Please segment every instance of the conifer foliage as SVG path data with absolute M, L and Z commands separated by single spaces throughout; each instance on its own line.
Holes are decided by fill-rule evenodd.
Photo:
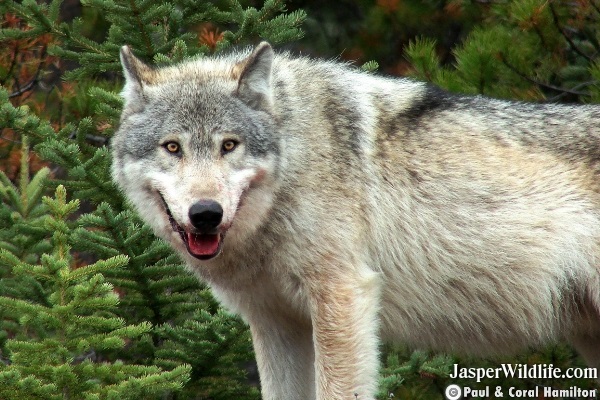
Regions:
M 117 126 L 123 100 L 117 95 L 122 86 L 119 48 L 130 44 L 135 54 L 151 64 L 164 65 L 265 39 L 276 45 L 301 38 L 302 11 L 287 12 L 284 0 L 249 1 L 143 0 L 0 0 L 0 399 L 174 399 L 250 400 L 259 398 L 258 388 L 248 384 L 244 367 L 252 358 L 250 336 L 242 322 L 219 308 L 207 289 L 185 270 L 180 261 L 133 213 L 110 180 L 108 143 Z M 524 100 L 584 102 L 600 102 L 600 6 L 591 0 L 565 2 L 541 0 L 505 1 L 437 1 L 395 0 L 316 2 L 296 0 L 294 6 L 316 7 L 308 25 L 311 51 L 319 48 L 324 56 L 345 56 L 362 61 L 377 60 L 381 72 L 409 74 L 454 92 Z M 448 383 L 474 386 L 472 381 L 447 379 L 452 364 L 496 368 L 500 363 L 553 364 L 564 369 L 584 365 L 568 345 L 557 345 L 538 352 L 493 361 L 460 359 L 384 346 L 379 398 L 441 399 Z M 539 386 L 592 388 L 597 384 L 588 380 L 526 380 L 507 379 L 485 381 L 480 384 L 528 389 Z M 371 61 L 362 67 L 370 71 L 378 67 Z
M 110 179 L 110 157 L 107 144 L 116 127 L 121 108 L 119 48 L 128 43 L 137 55 L 152 63 L 167 64 L 191 57 L 198 57 L 263 38 L 277 44 L 300 37 L 304 12 L 286 13 L 282 0 L 267 0 L 261 8 L 243 7 L 238 1 L 220 2 L 173 1 L 162 3 L 145 0 L 84 0 L 81 17 L 66 21 L 63 1 L 1 1 L 0 54 L 0 153 L 7 167 L 0 177 L 0 399 L 258 399 L 258 389 L 247 382 L 244 364 L 252 359 L 250 336 L 242 322 L 218 307 L 206 288 L 187 272 L 165 243 L 157 239 L 129 208 Z
M 443 63 L 438 54 L 440 48 L 438 40 L 423 35 L 413 39 L 406 49 L 406 55 L 412 66 L 416 77 L 433 82 L 451 91 L 470 94 L 477 94 L 510 99 L 579 102 L 591 102 L 600 99 L 598 56 L 600 49 L 598 24 L 600 20 L 600 9 L 595 1 L 559 2 L 536 0 L 526 0 L 515 2 L 501 2 L 484 5 L 464 5 L 464 12 L 477 12 L 483 21 L 464 34 L 463 40 L 451 49 L 452 63 Z

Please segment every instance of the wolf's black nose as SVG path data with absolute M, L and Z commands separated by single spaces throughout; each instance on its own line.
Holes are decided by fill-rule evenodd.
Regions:
M 219 203 L 211 200 L 200 200 L 191 206 L 189 210 L 189 217 L 193 226 L 201 232 L 207 232 L 216 228 L 221 222 L 223 215 L 223 210 Z

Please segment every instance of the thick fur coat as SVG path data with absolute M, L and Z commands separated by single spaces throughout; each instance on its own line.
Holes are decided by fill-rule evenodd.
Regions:
M 169 242 L 198 277 L 209 284 L 217 298 L 250 325 L 265 400 L 332 400 L 372 399 L 376 390 L 379 340 L 398 341 L 420 348 L 479 355 L 504 354 L 566 338 L 592 367 L 600 365 L 600 107 L 533 104 L 451 95 L 424 83 L 363 73 L 342 64 L 276 54 L 265 42 L 250 52 L 201 59 L 155 70 L 144 64 L 125 47 L 121 53 L 126 79 L 122 123 L 112 143 L 114 179 L 157 235 Z

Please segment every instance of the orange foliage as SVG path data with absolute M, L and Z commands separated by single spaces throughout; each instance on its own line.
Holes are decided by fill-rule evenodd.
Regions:
M 447 17 L 455 18 L 459 18 L 462 15 L 463 11 L 463 5 L 461 1 L 450 1 L 444 8 L 445 13 Z
M 219 32 L 218 28 L 215 27 L 211 24 L 205 24 L 201 29 L 199 36 L 199 40 L 201 44 L 207 45 L 210 49 L 214 51 L 219 41 L 221 41 L 223 37 L 223 33 Z
M 391 13 L 395 12 L 398 9 L 399 5 L 399 0 L 377 0 L 377 5 L 385 10 L 386 12 Z
M 52 43 L 53 38 L 48 34 L 29 39 L 11 40 L 4 40 L 0 48 L 0 84 L 10 93 L 10 99 L 15 107 L 26 103 L 34 112 L 42 112 L 46 106 L 44 102 L 32 100 L 32 95 L 36 91 L 38 81 L 42 79 L 46 68 L 53 63 L 57 62 L 55 58 L 48 55 L 46 49 Z M 2 128 L 0 132 L 0 170 L 4 171 L 10 179 L 15 180 L 18 174 L 20 155 L 20 135 L 9 128 Z M 3 14 L 0 24 L 2 28 L 20 29 L 24 31 L 32 29 L 14 14 Z M 30 169 L 33 174 L 45 165 L 33 153 L 30 157 Z

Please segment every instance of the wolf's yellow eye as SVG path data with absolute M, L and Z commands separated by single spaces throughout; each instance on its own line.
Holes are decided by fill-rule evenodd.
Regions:
M 180 152 L 180 146 L 177 142 L 171 141 L 164 144 L 164 146 L 169 153 L 176 154 Z
M 236 148 L 237 144 L 237 142 L 233 140 L 227 140 L 223 142 L 222 147 L 222 152 L 224 153 L 228 153 L 232 151 Z

